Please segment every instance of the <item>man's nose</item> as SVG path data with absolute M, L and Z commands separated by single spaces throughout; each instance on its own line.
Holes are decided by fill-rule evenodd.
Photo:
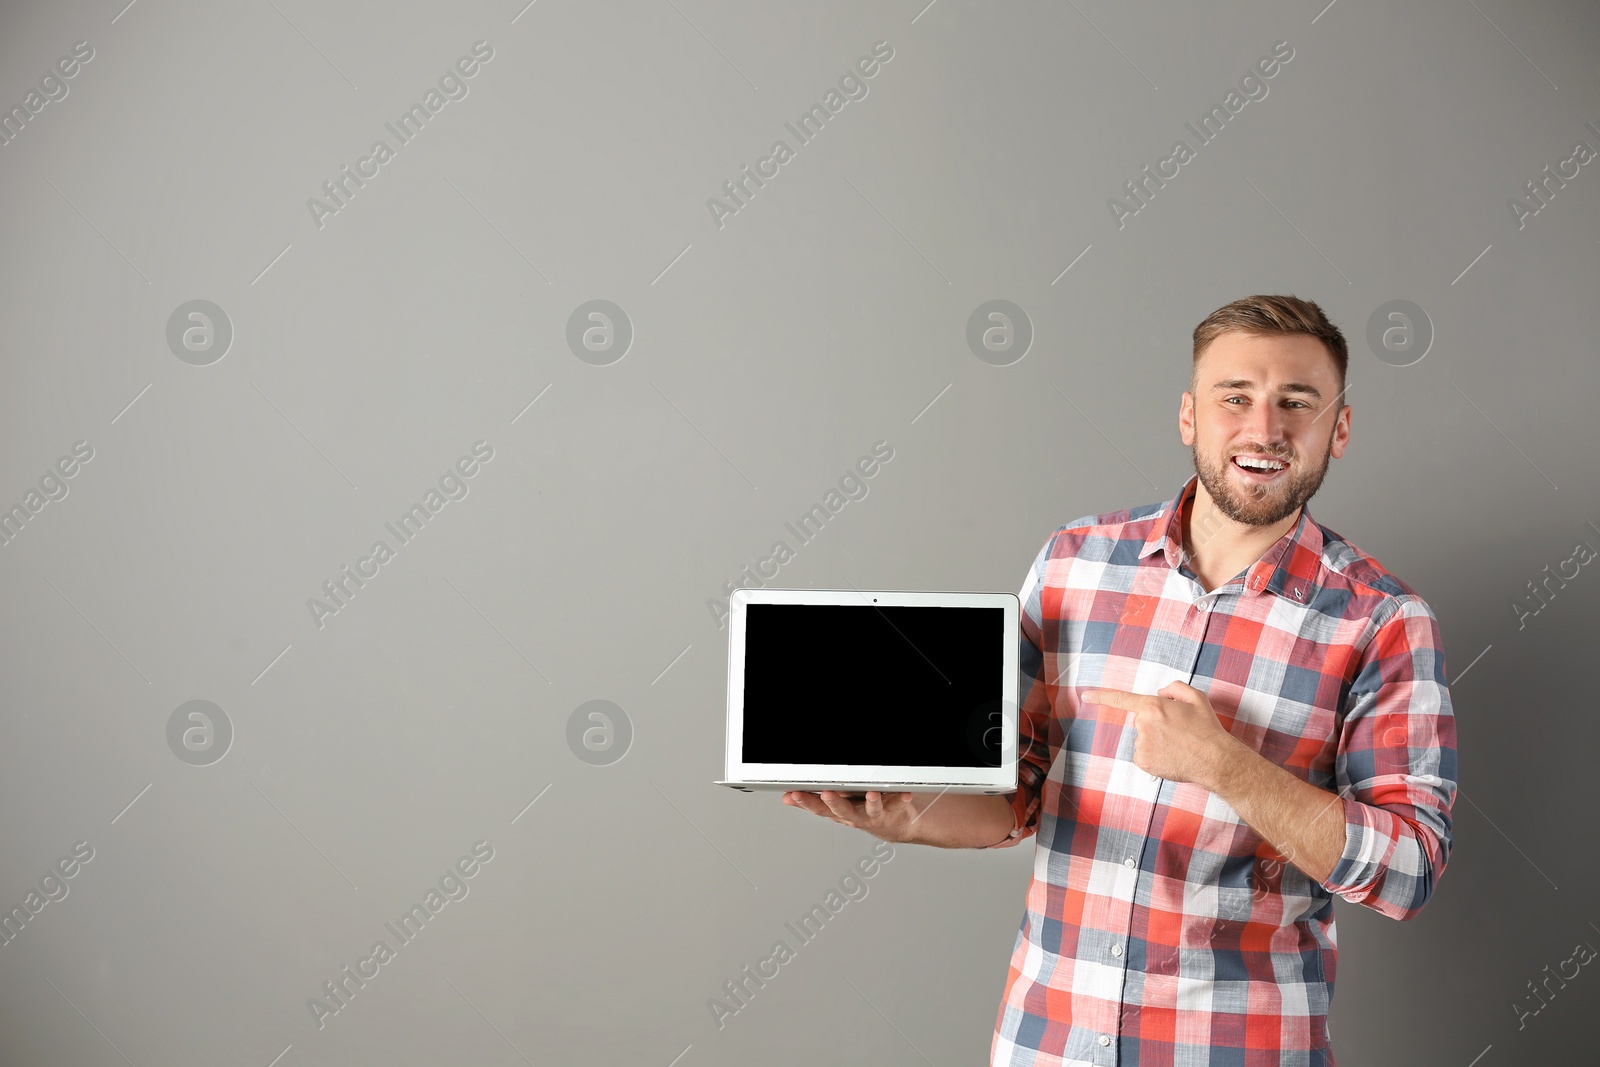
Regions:
M 1285 436 L 1286 418 L 1284 414 L 1275 404 L 1260 404 L 1252 407 L 1244 428 L 1247 434 L 1260 443 L 1275 447 L 1282 447 L 1286 442 Z

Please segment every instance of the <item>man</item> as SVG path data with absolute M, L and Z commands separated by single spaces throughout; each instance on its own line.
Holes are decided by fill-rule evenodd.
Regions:
M 1346 340 L 1316 304 L 1289 296 L 1252 296 L 1216 310 L 1193 331 L 1194 371 L 1177 419 L 1197 471 L 1171 501 L 1071 521 L 1048 538 L 1022 587 L 1019 790 L 1010 796 L 786 793 L 783 801 L 889 840 L 952 847 L 1007 847 L 1036 832 L 1038 853 L 990 1050 L 992 1065 L 1202 1065 L 1334 1067 L 1326 1019 L 1337 965 L 1332 895 L 1400 920 L 1419 913 L 1448 862 L 1456 772 L 1455 730 L 1437 621 L 1426 602 L 1361 549 L 1312 519 L 1305 505 L 1350 440 Z

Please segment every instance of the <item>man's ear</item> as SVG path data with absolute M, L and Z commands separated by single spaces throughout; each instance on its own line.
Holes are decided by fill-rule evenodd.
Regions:
M 1192 447 L 1195 442 L 1194 412 L 1193 395 L 1186 390 L 1181 396 L 1180 402 L 1179 421 L 1180 436 L 1183 444 Z
M 1330 454 L 1333 459 L 1342 458 L 1350 437 L 1350 423 L 1354 408 L 1346 404 L 1335 418 L 1335 425 L 1330 444 Z

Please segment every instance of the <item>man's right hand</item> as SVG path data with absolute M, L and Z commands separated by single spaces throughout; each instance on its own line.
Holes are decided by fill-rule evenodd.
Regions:
M 1009 799 L 992 795 L 868 791 L 861 800 L 853 800 L 832 789 L 819 792 L 788 791 L 783 794 L 783 803 L 867 832 L 883 840 L 898 843 L 920 843 L 950 848 L 963 847 L 983 848 L 997 843 L 1007 836 L 1015 823 Z
M 908 792 L 887 793 L 869 790 L 861 800 L 855 800 L 831 789 L 818 792 L 790 791 L 783 793 L 783 803 L 801 808 L 844 825 L 863 830 L 883 840 L 898 843 L 911 843 L 913 828 L 928 800 L 936 798 L 937 794 L 923 795 L 919 806 L 916 794 Z

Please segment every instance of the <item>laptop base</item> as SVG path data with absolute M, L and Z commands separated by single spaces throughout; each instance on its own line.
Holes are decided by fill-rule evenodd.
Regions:
M 827 790 L 863 797 L 866 791 L 893 792 L 1007 795 L 1016 790 L 984 785 L 935 783 L 843 783 L 795 781 L 781 782 L 717 780 L 713 783 L 747 792 L 760 791 L 803 791 L 817 793 Z

